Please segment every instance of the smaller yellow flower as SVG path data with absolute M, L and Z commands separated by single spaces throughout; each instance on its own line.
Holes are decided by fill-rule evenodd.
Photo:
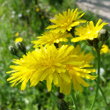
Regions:
M 64 33 L 53 31 L 50 31 L 46 32 L 41 36 L 36 37 L 39 38 L 31 43 L 35 44 L 34 45 L 34 47 L 36 47 L 44 45 L 49 45 L 54 43 L 58 43 L 64 41 L 62 42 L 67 42 L 68 40 L 67 39 L 68 37 L 72 37 L 72 35 L 71 34 L 66 32 Z
M 17 31 L 15 34 L 15 37 L 18 37 L 19 35 L 19 33 Z
M 23 40 L 23 38 L 21 37 L 19 37 L 15 39 L 15 43 L 22 42 Z
M 83 20 L 79 19 L 85 14 L 81 11 L 78 11 L 78 9 L 74 9 L 76 10 L 72 9 L 73 10 L 68 9 L 69 10 L 65 11 L 61 14 L 54 15 L 56 16 L 52 19 L 49 20 L 54 24 L 49 26 L 48 25 L 47 29 L 55 29 L 57 31 L 66 32 L 64 31 L 69 31 L 73 28 L 71 27 L 74 27 L 80 24 L 81 23 L 87 22 L 85 21 L 87 20 Z
M 101 51 L 101 54 L 105 53 L 109 53 L 110 51 L 109 47 L 108 46 L 104 44 L 102 47 L 100 53 Z
M 36 8 L 36 12 L 39 12 L 40 10 L 40 8 Z
M 94 38 L 98 38 L 99 35 L 101 30 L 103 27 L 103 26 L 109 24 L 101 21 L 103 20 L 99 19 L 96 25 L 94 25 L 93 21 L 87 22 L 89 23 L 85 26 L 81 26 L 76 28 L 75 31 L 75 35 L 79 36 L 74 38 L 73 37 L 72 42 L 76 42 L 84 40 L 93 40 Z

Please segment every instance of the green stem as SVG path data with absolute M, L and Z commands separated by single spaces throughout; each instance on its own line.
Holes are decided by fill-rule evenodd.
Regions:
M 106 105 L 108 106 L 108 104 L 104 93 L 101 87 L 99 85 L 99 89 L 104 99 Z
M 104 93 L 101 87 L 99 86 L 100 91 L 102 95 L 107 106 L 108 106 L 108 104 Z
M 97 73 L 98 71 L 97 75 L 98 73 L 97 84 L 96 91 L 94 100 L 93 101 L 92 105 L 90 109 L 91 110 L 93 110 L 94 104 L 95 106 L 96 99 L 98 95 L 99 86 L 100 82 L 100 49 L 98 49 L 96 50 L 97 54 L 98 64 L 98 68 L 96 69 L 98 69 Z
M 74 93 L 74 91 L 71 93 L 73 101 L 75 105 L 75 110 L 78 110 L 77 102 L 76 97 Z

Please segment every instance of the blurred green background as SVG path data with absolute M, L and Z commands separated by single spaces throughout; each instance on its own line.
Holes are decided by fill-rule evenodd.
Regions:
M 15 46 L 14 40 L 18 37 L 23 37 L 23 41 L 26 46 L 27 51 L 32 50 L 33 50 L 32 46 L 31 41 L 36 39 L 36 35 L 37 36 L 44 32 L 45 27 L 46 27 L 50 24 L 49 19 L 55 15 L 55 14 L 63 11 L 69 8 L 76 8 L 76 1 L 74 0 L 0 0 L 0 110 L 58 110 L 57 105 L 57 103 L 59 103 L 57 99 L 57 89 L 53 87 L 52 93 L 49 93 L 46 88 L 45 84 L 38 84 L 38 86 L 30 88 L 29 89 L 29 85 L 25 91 L 20 91 L 20 87 L 19 86 L 12 88 L 8 82 L 5 80 L 10 76 L 5 72 L 9 70 L 9 66 L 12 62 L 12 59 L 17 57 L 11 54 L 9 50 L 10 46 Z M 101 80 L 101 85 L 104 91 L 107 98 L 108 103 L 110 104 L 110 53 L 102 55 L 101 66 Z M 91 86 L 88 88 L 84 88 L 84 92 L 82 93 L 77 93 L 78 103 L 80 107 L 80 110 L 89 110 L 91 104 L 95 94 L 95 82 L 91 82 Z M 94 110 L 106 110 L 106 105 L 102 97 L 100 91 L 99 94 L 96 105 L 95 104 Z M 90 20 L 97 21 L 98 17 L 91 12 L 89 11 L 85 13 L 84 19 Z M 67 96 L 65 96 L 65 99 L 68 103 L 70 107 L 70 110 L 74 110 L 74 104 L 72 100 L 71 95 Z M 85 44 L 82 44 L 82 48 L 86 49 L 86 51 L 91 51 L 91 49 L 89 46 L 85 46 Z M 110 45 L 110 40 L 109 39 L 106 43 L 109 47 Z M 110 28 L 106 27 L 109 31 Z M 94 65 L 96 66 L 95 62 Z

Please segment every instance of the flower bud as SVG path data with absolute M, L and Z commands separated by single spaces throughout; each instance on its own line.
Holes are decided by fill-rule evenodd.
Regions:
M 22 51 L 25 55 L 26 53 L 26 48 L 23 42 L 19 42 L 17 43 L 16 44 L 17 47 L 20 51 L 21 49 L 21 53 Z
M 12 55 L 18 56 L 18 54 L 17 49 L 13 46 L 9 46 L 9 50 Z
M 87 40 L 90 46 L 93 46 L 96 50 L 99 46 L 98 47 L 99 41 L 99 40 L 100 39 L 96 38 L 93 40 Z
M 109 33 L 106 29 L 105 32 L 104 32 L 100 35 L 100 39 L 102 42 L 107 41 L 107 40 L 109 37 Z

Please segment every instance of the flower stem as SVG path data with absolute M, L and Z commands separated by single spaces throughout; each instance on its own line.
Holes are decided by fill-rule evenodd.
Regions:
M 108 106 L 108 104 L 104 93 L 101 87 L 99 86 L 100 91 L 102 95 L 107 106 Z
M 74 91 L 71 93 L 73 101 L 75 105 L 75 110 L 78 110 L 77 101 L 75 96 Z
M 98 95 L 99 86 L 100 82 L 100 49 L 98 49 L 100 48 L 96 49 L 97 54 L 97 58 L 98 62 L 97 61 L 98 65 L 97 71 L 98 69 L 97 73 L 98 71 L 97 75 L 98 73 L 97 84 L 96 91 L 94 100 L 93 101 L 92 105 L 90 109 L 91 110 L 93 110 L 94 104 L 95 106 L 96 99 Z

